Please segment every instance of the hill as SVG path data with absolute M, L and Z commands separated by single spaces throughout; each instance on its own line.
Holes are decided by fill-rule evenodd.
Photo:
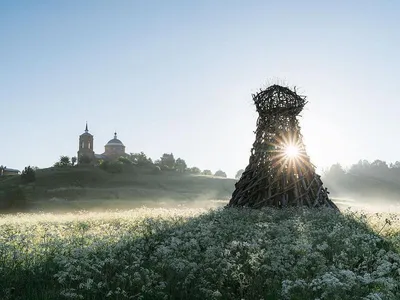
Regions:
M 378 173 L 354 173 L 350 172 L 344 173 L 345 172 L 338 174 L 325 174 L 322 179 L 333 197 L 340 198 L 349 198 L 361 203 L 378 203 L 382 205 L 391 204 L 400 205 L 400 174 L 393 172 L 384 176 Z
M 236 180 L 211 176 L 191 175 L 174 171 L 157 171 L 153 167 L 143 167 L 131 166 L 124 168 L 121 173 L 113 173 L 107 172 L 100 168 L 75 166 L 41 169 L 36 171 L 36 182 L 22 185 L 20 176 L 0 177 L 0 211 L 4 211 L 9 206 L 10 202 L 16 202 L 12 210 L 48 211 L 90 210 L 123 209 L 140 207 L 144 205 L 148 207 L 170 207 L 174 206 L 209 207 L 219 206 L 228 201 L 232 194 Z M 323 179 L 334 202 L 341 207 L 366 205 L 371 204 L 389 205 L 399 203 L 400 187 L 397 173 L 390 176 L 381 176 L 377 173 L 366 174 L 348 173 L 341 172 L 340 175 L 324 174 Z
M 29 184 L 21 185 L 19 176 L 6 178 L 0 181 L 0 191 L 7 191 L 12 187 L 19 186 L 25 196 L 29 208 L 34 210 L 73 209 L 96 209 L 129 208 L 141 206 L 145 203 L 148 207 L 153 204 L 158 206 L 163 205 L 167 206 L 173 203 L 192 203 L 195 199 L 198 206 L 199 200 L 228 199 L 234 189 L 235 180 L 231 179 L 208 176 L 182 174 L 174 171 L 163 171 L 155 172 L 154 168 L 132 167 L 125 169 L 120 173 L 109 173 L 99 168 L 75 166 L 71 167 L 41 169 L 36 172 L 36 182 Z M 0 197 L 0 205 L 5 206 L 6 199 Z
M 339 214 L 327 209 L 283 209 L 241 210 L 230 208 L 217 210 L 187 209 L 136 209 L 127 211 L 56 214 L 23 214 L 3 216 L 0 220 L 0 235 L 2 239 L 2 255 L 0 261 L 0 299 L 194 299 L 330 299 L 334 300 L 361 299 L 400 299 L 400 230 L 399 215 L 356 214 L 350 213 Z

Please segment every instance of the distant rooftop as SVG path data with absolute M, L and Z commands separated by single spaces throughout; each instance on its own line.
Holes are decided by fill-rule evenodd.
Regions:
M 114 134 L 114 138 L 109 141 L 106 145 L 107 146 L 124 146 L 122 142 L 118 139 L 117 138 L 117 134 L 116 131 Z
M 0 166 L 0 176 L 6 175 L 4 174 L 7 173 L 14 173 L 19 174 L 20 172 L 19 170 L 5 167 L 4 166 Z

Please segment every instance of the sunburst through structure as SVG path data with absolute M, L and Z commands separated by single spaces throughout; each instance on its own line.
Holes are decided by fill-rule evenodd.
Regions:
M 307 102 L 305 96 L 301 96 L 288 88 L 278 85 L 273 85 L 252 96 L 259 116 L 257 121 L 256 138 L 252 148 L 249 163 L 239 180 L 235 185 L 236 188 L 228 205 L 232 207 L 245 207 L 260 208 L 266 206 L 282 207 L 293 206 L 319 207 L 324 206 L 338 209 L 336 205 L 329 199 L 327 190 L 324 186 L 319 175 L 315 173 L 315 168 L 306 152 L 297 118 Z

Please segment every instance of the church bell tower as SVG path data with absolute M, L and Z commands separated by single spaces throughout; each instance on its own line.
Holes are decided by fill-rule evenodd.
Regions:
M 86 122 L 85 132 L 79 136 L 79 149 L 77 155 L 78 153 L 78 162 L 79 164 L 86 163 L 93 163 L 95 157 L 93 149 L 93 135 L 89 133 L 88 126 Z

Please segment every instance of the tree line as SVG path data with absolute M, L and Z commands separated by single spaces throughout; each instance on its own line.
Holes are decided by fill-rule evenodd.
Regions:
M 189 167 L 185 160 L 179 157 L 176 159 L 173 153 L 165 153 L 159 158 L 154 161 L 143 152 L 131 153 L 111 161 L 99 159 L 95 164 L 95 165 L 107 171 L 114 173 L 122 172 L 124 167 L 132 165 L 139 167 L 154 167 L 161 171 L 172 171 L 180 173 L 221 177 L 227 178 L 227 174 L 221 170 L 217 170 L 214 174 L 211 170 L 207 169 L 202 170 L 195 166 Z M 77 158 L 64 155 L 62 155 L 58 161 L 52 166 L 57 168 L 66 167 L 71 167 L 75 166 L 77 162 Z M 91 162 L 80 159 L 78 163 L 89 163 Z
M 375 160 L 371 162 L 363 159 L 347 168 L 345 168 L 339 163 L 334 164 L 322 173 L 322 177 L 329 189 L 335 194 L 347 194 L 362 195 L 366 197 L 378 197 L 394 199 L 399 199 L 400 191 L 400 162 L 388 163 L 382 160 Z
M 381 160 L 375 160 L 371 162 L 367 160 L 359 160 L 357 164 L 352 164 L 349 168 L 345 168 L 339 163 L 334 164 L 324 172 L 324 176 L 329 177 L 339 177 L 343 176 L 347 174 L 363 176 L 369 176 L 380 177 L 385 178 L 389 176 L 400 176 L 400 162 L 390 163 L 389 164 L 385 161 Z

